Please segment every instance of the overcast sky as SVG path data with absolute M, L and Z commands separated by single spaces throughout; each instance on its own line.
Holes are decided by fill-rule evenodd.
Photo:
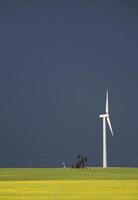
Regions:
M 115 136 L 111 136 L 109 129 L 107 129 L 108 149 L 109 165 L 134 166 L 138 165 L 138 5 L 137 1 L 118 0 L 118 1 L 107 0 L 81 1 L 46 1 L 42 0 L 22 1 L 7 0 L 5 1 L 0 1 L 0 164 L 2 167 L 5 162 L 9 167 L 13 165 L 17 166 L 17 161 L 25 159 L 34 159 L 63 160 L 69 163 L 74 160 L 77 154 L 82 154 L 88 156 L 89 164 L 96 165 L 102 165 L 102 120 L 97 116 L 104 112 L 105 104 L 105 92 L 108 87 L 109 91 L 109 97 L 111 121 Z

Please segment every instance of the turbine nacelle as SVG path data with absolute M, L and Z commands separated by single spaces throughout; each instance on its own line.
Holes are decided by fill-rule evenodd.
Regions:
M 103 114 L 99 115 L 99 118 L 105 118 L 109 117 L 109 114 Z

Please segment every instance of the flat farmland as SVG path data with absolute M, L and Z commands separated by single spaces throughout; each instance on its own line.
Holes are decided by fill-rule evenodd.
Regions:
M 60 200 L 64 200 L 68 199 L 73 200 L 77 200 L 81 199 L 88 200 L 102 200 L 107 199 L 133 200 L 138 199 L 138 168 L 112 168 L 104 169 L 100 168 L 78 169 L 73 169 L 65 168 L 67 169 L 53 168 L 0 168 L 0 200 L 18 200 L 22 199 L 27 200 Z

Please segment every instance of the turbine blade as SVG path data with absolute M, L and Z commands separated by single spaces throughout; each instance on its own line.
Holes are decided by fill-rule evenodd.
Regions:
M 107 120 L 110 130 L 112 134 L 112 137 L 114 135 L 113 132 L 110 119 L 111 118 L 107 117 Z
M 109 112 L 109 107 L 108 94 L 108 89 L 106 92 L 106 103 L 105 110 L 108 115 Z

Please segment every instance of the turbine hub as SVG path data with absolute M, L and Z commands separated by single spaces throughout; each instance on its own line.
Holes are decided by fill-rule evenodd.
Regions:
M 105 118 L 109 117 L 109 114 L 103 114 L 99 115 L 99 118 Z

